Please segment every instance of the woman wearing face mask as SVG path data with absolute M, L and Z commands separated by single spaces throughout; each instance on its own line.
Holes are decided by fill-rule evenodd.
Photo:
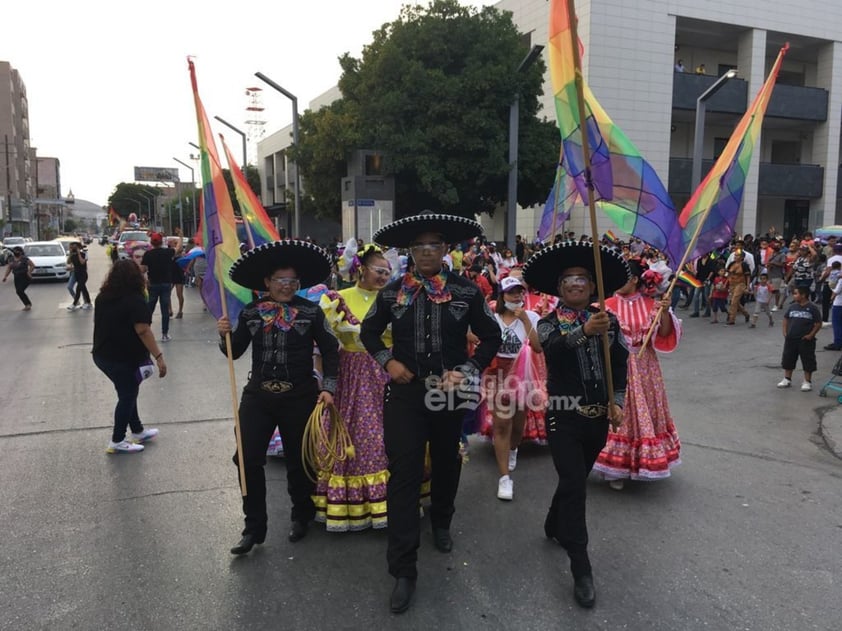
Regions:
M 509 475 L 516 467 L 517 450 L 522 438 L 527 410 L 524 394 L 536 387 L 525 384 L 525 388 L 519 387 L 520 377 L 514 369 L 516 359 L 526 343 L 535 352 L 542 353 L 537 333 L 538 314 L 525 308 L 524 300 L 526 287 L 519 278 L 508 276 L 501 281 L 501 297 L 497 302 L 495 318 L 501 330 L 502 343 L 498 350 L 495 361 L 487 370 L 484 377 L 486 403 L 492 416 L 493 442 L 499 474 L 497 498 L 508 501 L 513 499 L 513 481 Z
M 385 528 L 387 524 L 386 495 L 388 464 L 383 441 L 383 390 L 390 376 L 365 349 L 360 341 L 360 324 L 374 303 L 378 293 L 390 280 L 392 268 L 378 246 L 370 245 L 357 254 L 359 261 L 358 280 L 354 286 L 337 292 L 329 292 L 321 297 L 320 304 L 341 345 L 336 404 L 349 433 L 355 452 L 354 457 L 336 463 L 331 471 L 319 471 L 314 499 L 318 521 L 325 521 L 328 531 L 338 532 Z M 381 338 L 388 349 L 392 346 L 391 330 L 387 329 Z

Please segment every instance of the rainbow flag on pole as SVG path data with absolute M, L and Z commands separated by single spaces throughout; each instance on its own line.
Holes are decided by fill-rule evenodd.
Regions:
M 201 209 L 202 240 L 208 264 L 208 271 L 202 285 L 202 298 L 209 311 L 218 319 L 223 315 L 222 299 L 226 301 L 227 315 L 233 324 L 244 305 L 252 301 L 252 294 L 250 290 L 234 283 L 228 275 L 233 262 L 240 256 L 233 206 L 224 177 L 208 119 L 199 95 L 194 64 L 188 57 L 188 62 L 197 118 L 201 179 L 202 184 Z
M 585 130 L 590 152 L 590 164 L 584 164 L 580 118 L 575 85 L 576 71 L 573 56 L 574 44 L 583 50 L 581 42 L 574 43 L 568 15 L 568 0 L 551 0 L 549 23 L 549 48 L 550 70 L 555 97 L 556 113 L 562 144 L 562 153 L 555 182 L 564 181 L 567 185 L 561 196 L 571 208 L 573 204 L 565 192 L 572 187 L 585 205 L 588 200 L 588 171 L 594 190 L 594 196 L 599 206 L 621 231 L 634 236 L 674 257 L 681 250 L 681 234 L 674 206 L 664 186 L 653 169 L 625 134 L 610 118 L 583 81 L 586 110 Z M 542 227 L 550 222 L 542 219 Z
M 280 237 L 275 227 L 264 208 L 243 174 L 225 141 L 220 133 L 220 138 L 232 178 L 235 195 L 240 207 L 240 211 L 246 231 L 250 249 L 268 242 L 278 241 Z
M 724 149 L 710 171 L 681 212 L 679 222 L 683 235 L 683 252 L 687 252 L 686 260 L 694 260 L 713 250 L 728 244 L 731 239 L 743 197 L 745 181 L 754 148 L 758 138 L 767 106 L 785 54 L 789 47 L 787 43 L 780 51 L 766 81 L 735 129 Z
M 685 269 L 678 272 L 678 279 L 695 288 L 701 288 L 704 284 L 696 278 L 690 271 Z

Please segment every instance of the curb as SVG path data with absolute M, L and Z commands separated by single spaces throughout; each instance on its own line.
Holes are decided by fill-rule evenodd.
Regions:
M 820 420 L 820 429 L 821 435 L 825 443 L 834 455 L 838 458 L 842 459 L 842 408 L 836 408 L 826 413 Z

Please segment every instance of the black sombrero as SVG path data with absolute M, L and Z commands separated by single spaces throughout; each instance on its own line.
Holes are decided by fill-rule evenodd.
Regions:
M 330 259 L 328 253 L 322 248 L 310 242 L 293 239 L 266 243 L 248 251 L 235 261 L 229 272 L 231 279 L 239 285 L 258 291 L 266 291 L 265 279 L 274 271 L 281 268 L 294 268 L 302 288 L 310 287 L 324 281 L 330 274 Z
M 587 269 L 595 278 L 595 263 L 592 245 L 573 242 L 561 242 L 542 249 L 531 256 L 523 267 L 524 279 L 530 287 L 538 291 L 559 296 L 558 284 L 559 278 L 563 270 L 573 267 L 581 267 Z M 600 246 L 604 288 L 606 295 L 610 295 L 627 283 L 631 276 L 628 264 L 616 250 L 604 246 Z
M 409 247 L 415 238 L 419 235 L 426 232 L 440 234 L 446 243 L 450 244 L 468 240 L 483 234 L 482 226 L 478 222 L 464 217 L 424 211 L 416 215 L 400 219 L 384 226 L 375 232 L 372 237 L 372 241 L 385 246 L 403 248 Z

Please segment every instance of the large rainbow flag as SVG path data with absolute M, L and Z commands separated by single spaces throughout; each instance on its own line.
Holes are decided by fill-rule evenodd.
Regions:
M 232 178 L 235 195 L 240 207 L 240 212 L 245 228 L 250 249 L 268 242 L 278 241 L 280 237 L 276 229 L 257 196 L 247 181 L 225 141 L 220 133 L 220 138 Z
M 251 301 L 252 295 L 250 290 L 234 283 L 228 275 L 233 262 L 240 256 L 233 205 L 223 175 L 209 122 L 198 92 L 195 68 L 192 60 L 188 58 L 188 62 L 197 118 L 202 191 L 201 200 L 201 211 L 202 241 L 208 263 L 208 272 L 202 285 L 202 298 L 209 311 L 218 319 L 223 315 L 223 298 L 226 302 L 228 318 L 234 323 L 244 305 Z
M 687 253 L 685 259 L 691 261 L 730 242 L 743 197 L 745 181 L 754 148 L 758 138 L 767 106 L 784 56 L 789 47 L 787 43 L 781 50 L 764 84 L 740 121 L 713 167 L 682 210 L 679 221 L 683 236 L 682 253 Z
M 588 165 L 583 159 L 582 138 L 576 83 L 577 70 L 574 61 L 574 45 L 583 50 L 581 42 L 574 42 L 569 17 L 568 0 L 551 0 L 549 20 L 549 58 L 562 150 L 556 178 L 556 199 L 566 200 L 561 204 L 547 204 L 545 212 L 562 212 L 555 220 L 556 226 L 578 198 L 587 206 L 589 179 L 598 205 L 621 231 L 634 236 L 667 253 L 672 258 L 681 251 L 681 234 L 674 206 L 658 175 L 625 134 L 611 119 L 582 79 L 585 107 L 585 128 L 590 156 Z M 542 217 L 541 227 L 553 224 L 553 219 Z M 538 235 L 545 239 L 552 235 Z M 574 189 L 577 195 L 569 194 Z

